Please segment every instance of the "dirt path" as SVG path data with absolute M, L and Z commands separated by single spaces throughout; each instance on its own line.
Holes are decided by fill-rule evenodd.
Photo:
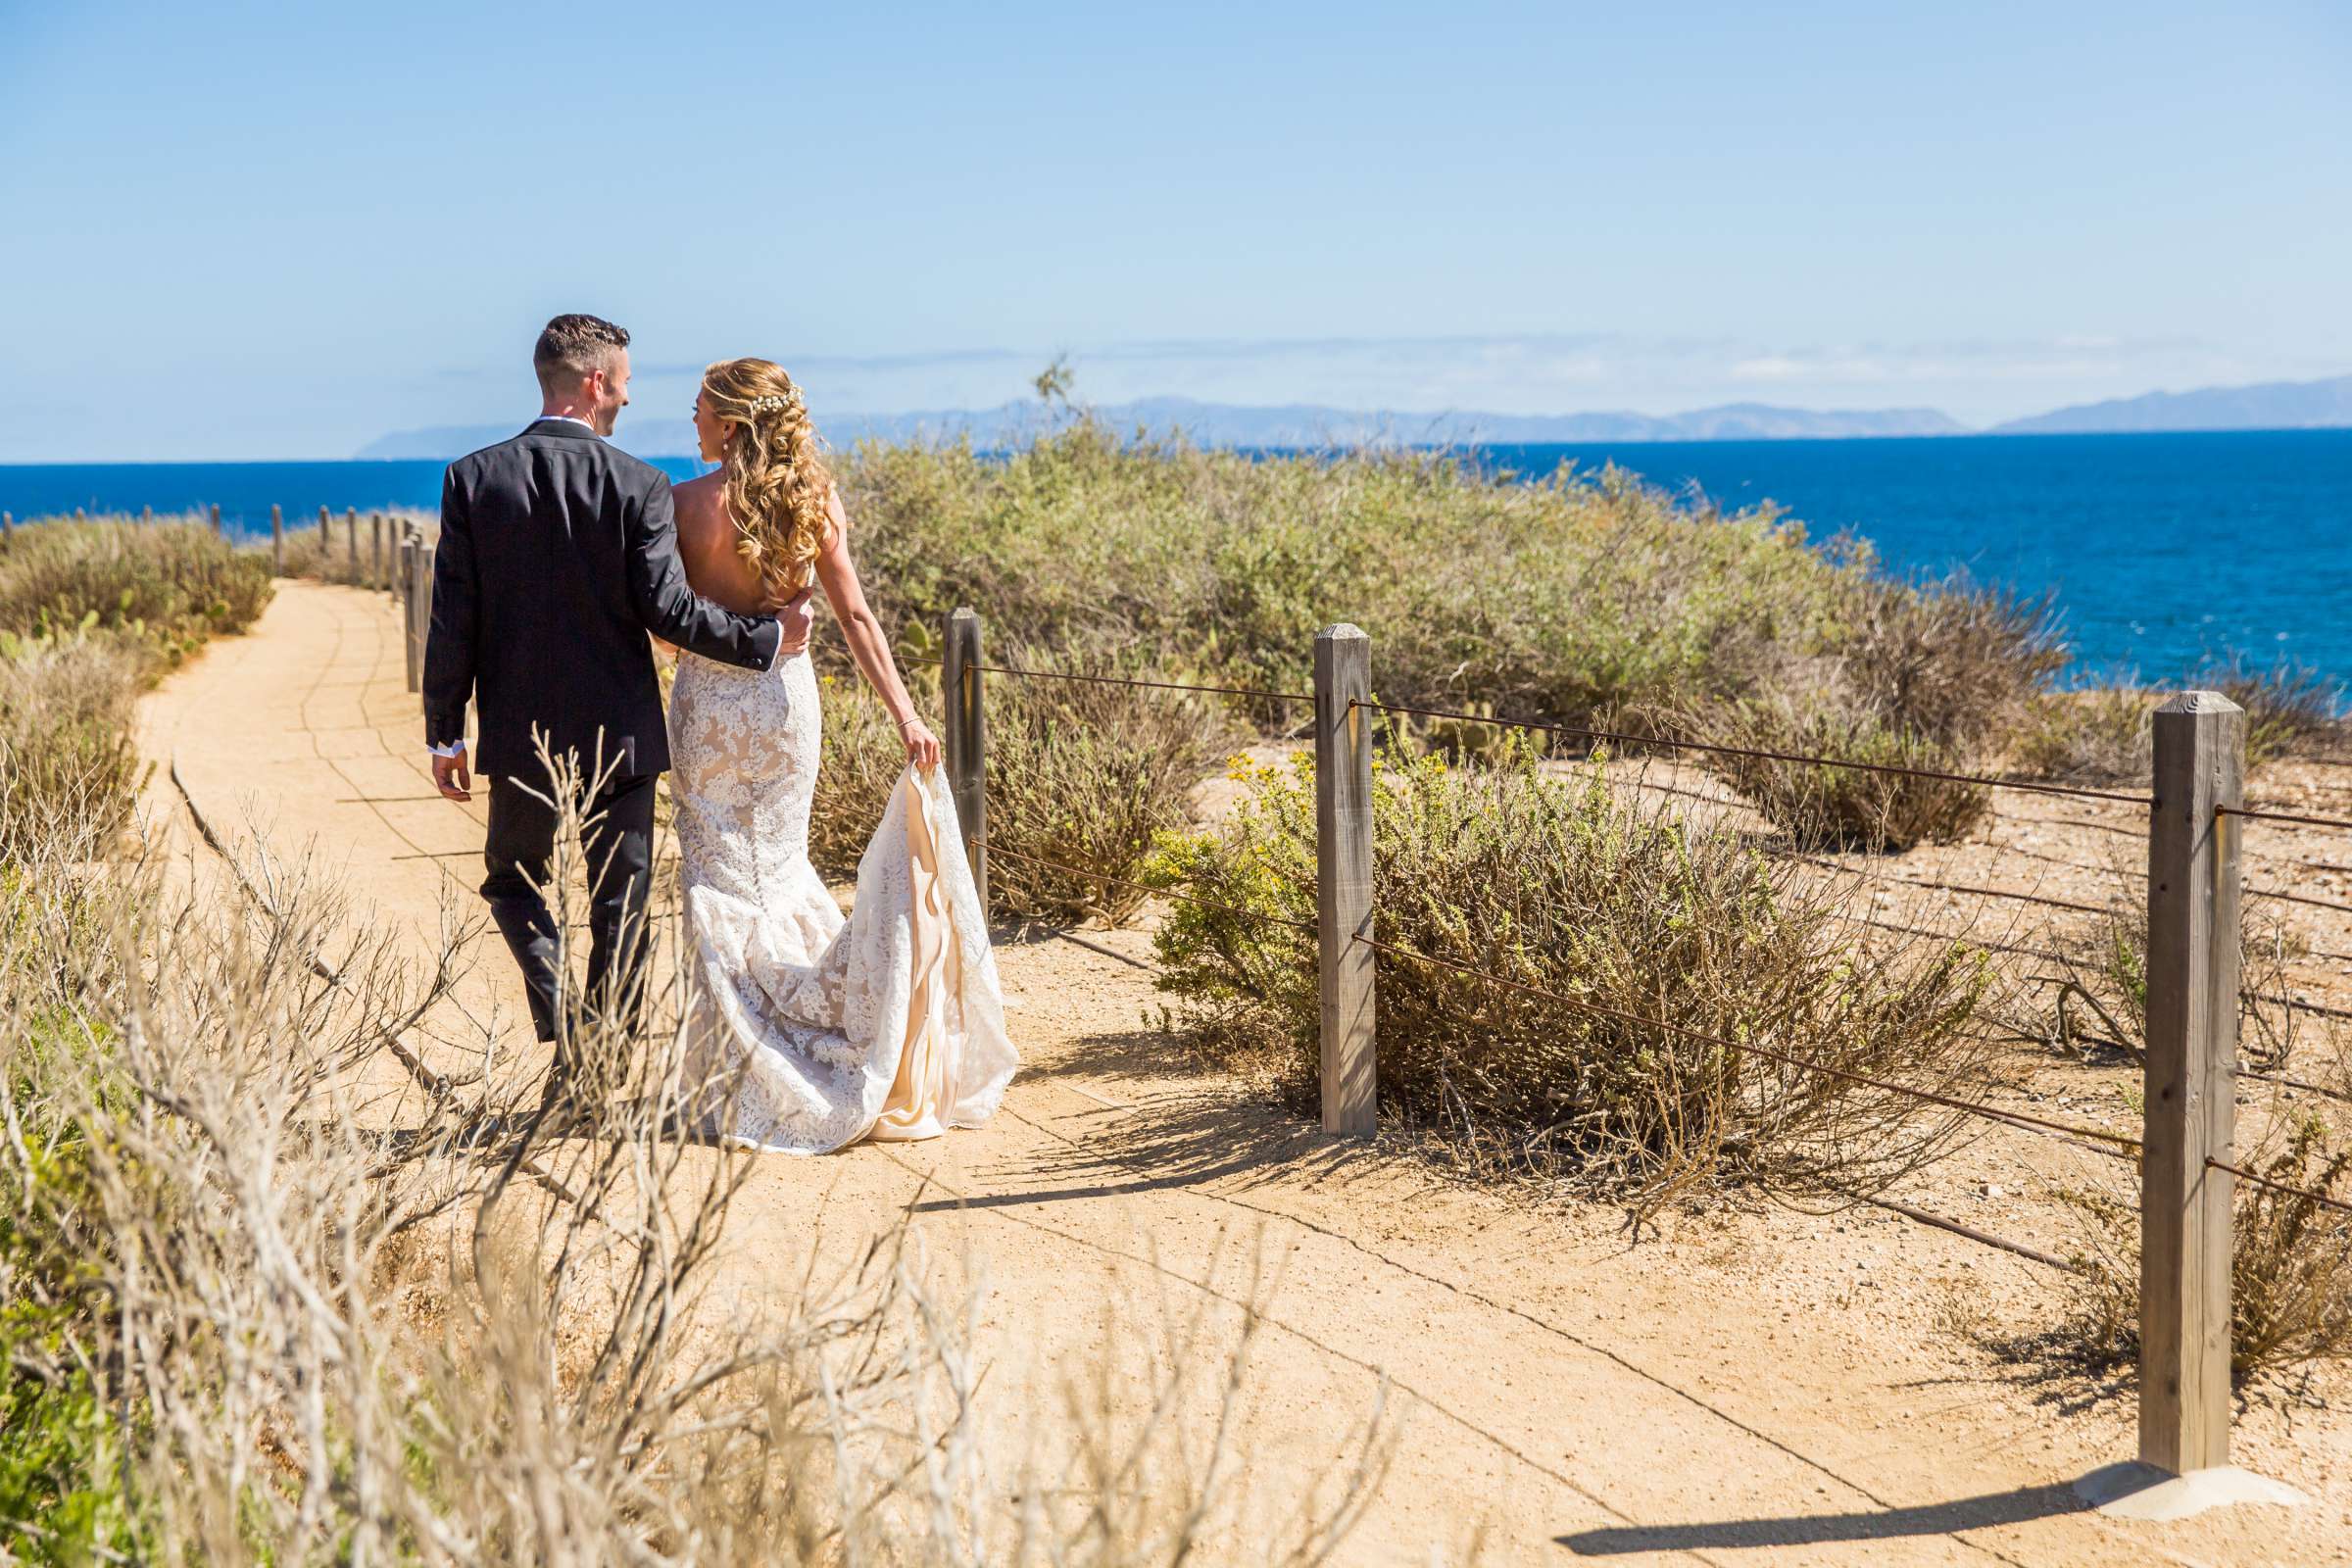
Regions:
M 1000 954 L 1026 1066 L 994 1125 L 941 1141 L 763 1164 L 738 1205 L 725 1267 L 732 1290 L 796 1278 L 812 1253 L 844 1255 L 911 1206 L 943 1271 L 987 1282 L 980 1331 L 993 1431 L 1016 1448 L 1026 1413 L 1064 1396 L 1073 1369 L 1209 1352 L 1239 1334 L 1245 1300 L 1263 1314 L 1236 1453 L 1268 1507 L 1291 1506 L 1384 1396 L 1403 1424 L 1392 1470 L 1344 1562 L 1420 1564 L 1486 1530 L 1485 1562 L 1941 1563 L 2352 1562 L 2352 1429 L 2333 1408 L 2260 1402 L 2239 1423 L 2243 1460 L 2314 1494 L 2303 1510 L 2238 1509 L 2166 1527 L 2124 1525 L 2077 1509 L 2068 1482 L 2132 1450 L 2130 1399 L 2033 1378 L 1982 1347 L 1985 1330 L 2049 1322 L 2056 1311 L 2046 1269 L 1881 1213 L 1736 1212 L 1670 1220 L 1665 1237 L 1629 1246 L 1615 1213 L 1449 1185 L 1403 1147 L 1344 1148 L 1198 1068 L 1152 1027 L 1147 938 L 1127 931 L 1010 944 Z M 283 854 L 309 843 L 395 931 L 429 935 L 447 904 L 473 914 L 480 817 L 431 796 L 393 609 L 362 591 L 286 583 L 253 635 L 218 645 L 168 682 L 144 707 L 141 743 L 216 821 L 251 821 Z M 520 1034 L 521 992 L 493 937 L 442 1020 L 453 1042 L 485 1026 Z M 1994 1174 L 2068 1156 L 1995 1133 L 1938 1178 L 1945 1207 Z M 1200 1308 L 1207 1342 L 1171 1352 L 1171 1331 Z

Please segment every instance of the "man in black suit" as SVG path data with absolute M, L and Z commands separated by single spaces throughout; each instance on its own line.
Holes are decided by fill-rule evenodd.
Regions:
M 435 786 L 451 801 L 469 801 L 471 771 L 491 782 L 483 894 L 524 975 L 537 1038 L 550 1043 L 581 1009 L 564 997 L 555 924 L 543 896 L 556 837 L 555 790 L 539 752 L 578 759 L 592 894 L 587 1010 L 627 1009 L 641 987 L 656 776 L 669 765 L 665 722 L 648 632 L 712 660 L 762 670 L 806 642 L 809 617 L 805 595 L 777 617 L 738 615 L 701 598 L 688 586 L 677 552 L 669 479 L 605 442 L 628 397 L 628 332 L 590 315 L 561 315 L 547 324 L 533 355 L 544 410 L 519 435 L 455 462 L 446 472 L 422 687 Z M 574 1065 L 565 1043 L 560 1046 L 547 1089 L 551 1102 L 567 1094 Z M 469 697 L 478 709 L 479 734 L 469 770 L 464 720 Z

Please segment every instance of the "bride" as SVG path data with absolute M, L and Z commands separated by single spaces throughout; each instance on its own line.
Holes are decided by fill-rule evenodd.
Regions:
M 816 1154 L 861 1140 L 915 1140 L 981 1123 L 996 1109 L 1018 1059 L 1005 1032 L 997 969 L 946 783 L 937 770 L 941 744 L 914 711 L 849 556 L 846 520 L 798 387 L 775 363 L 738 358 L 708 368 L 693 411 L 702 456 L 721 468 L 674 489 L 679 549 L 691 585 L 708 599 L 748 613 L 822 587 L 858 667 L 896 720 L 908 761 L 859 865 L 855 903 L 846 921 L 807 856 L 820 747 L 818 684 L 805 650 L 761 672 L 680 653 L 669 718 L 693 1031 L 716 1085 L 710 1131 L 766 1151 Z

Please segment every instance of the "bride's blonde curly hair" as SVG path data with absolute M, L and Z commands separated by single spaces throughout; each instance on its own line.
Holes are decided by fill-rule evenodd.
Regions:
M 737 552 L 777 599 L 791 596 L 810 584 L 815 557 L 832 542 L 833 527 L 828 506 L 833 480 L 819 454 L 817 439 L 800 389 L 781 367 L 764 359 L 745 358 L 713 363 L 705 371 L 701 389 L 712 413 L 724 423 L 722 495 L 737 533 Z

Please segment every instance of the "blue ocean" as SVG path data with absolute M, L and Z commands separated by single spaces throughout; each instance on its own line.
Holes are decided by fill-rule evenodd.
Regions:
M 1978 581 L 2056 594 L 2082 680 L 2132 672 L 2154 683 L 2172 680 L 2208 660 L 2236 652 L 2263 665 L 2286 660 L 2352 682 L 2352 430 L 2130 435 L 1968 437 L 1493 447 L 1475 450 L 1476 461 L 1526 475 L 1550 474 L 1565 461 L 1589 470 L 1612 462 L 1670 491 L 1705 497 L 1728 511 L 1773 501 L 1819 538 L 1849 531 L 1870 541 L 1890 571 L 1937 575 L 1963 569 Z M 289 464 L 0 466 L 0 506 L 20 518 L 74 509 L 172 512 L 218 503 L 231 528 L 265 532 L 272 502 L 294 519 L 332 510 L 437 506 L 442 466 L 432 461 Z M 700 470 L 690 458 L 662 461 L 679 478 Z

